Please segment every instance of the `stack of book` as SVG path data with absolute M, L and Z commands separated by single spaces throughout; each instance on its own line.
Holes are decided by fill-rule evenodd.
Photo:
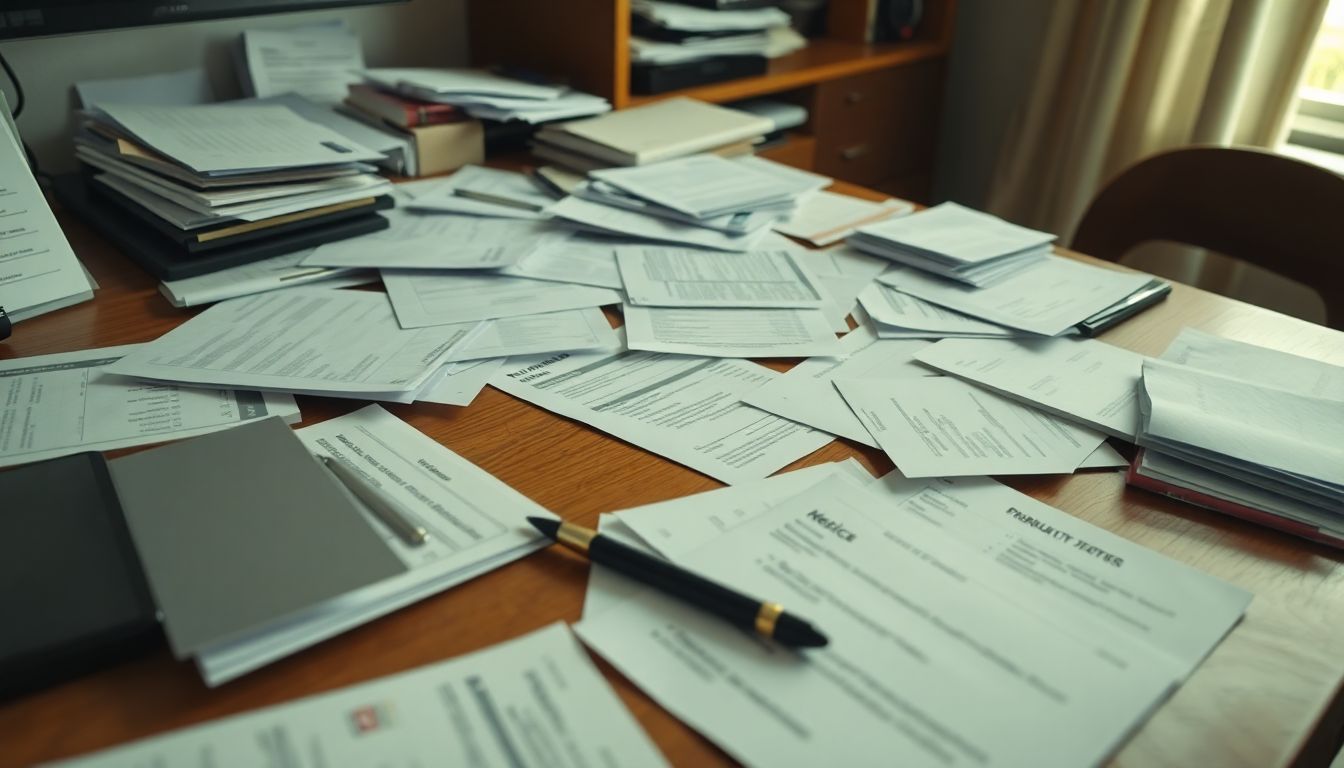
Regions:
M 338 111 L 384 131 L 391 131 L 410 140 L 411 150 L 405 153 L 404 173 L 408 176 L 426 176 L 448 172 L 470 164 L 482 162 L 484 157 L 484 130 L 480 121 L 474 120 L 461 107 L 406 96 L 365 83 L 351 85 L 343 104 L 338 107 Z
M 807 42 L 790 27 L 790 16 L 778 8 L 767 7 L 744 10 L 699 9 L 676 3 L 651 0 L 635 0 L 632 6 L 630 49 L 632 65 L 631 92 L 651 94 L 713 82 L 766 73 L 767 59 L 790 53 L 805 46 Z
M 75 151 L 90 174 L 67 176 L 58 182 L 58 193 L 64 203 L 107 236 L 149 272 L 165 281 L 195 276 L 382 229 L 388 224 L 376 211 L 391 207 L 390 185 L 367 164 L 383 156 L 282 106 L 240 102 L 181 107 L 102 104 L 84 113 Z

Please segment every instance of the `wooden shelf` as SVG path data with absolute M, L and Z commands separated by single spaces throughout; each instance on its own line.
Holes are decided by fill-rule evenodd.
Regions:
M 822 38 L 809 41 L 808 47 L 789 55 L 772 60 L 766 74 L 678 90 L 655 95 L 631 95 L 624 106 L 635 106 L 677 96 L 687 96 L 710 102 L 721 103 L 789 90 L 835 79 L 905 64 L 943 57 L 947 52 L 946 46 L 940 41 L 918 41 L 906 43 L 868 44 Z

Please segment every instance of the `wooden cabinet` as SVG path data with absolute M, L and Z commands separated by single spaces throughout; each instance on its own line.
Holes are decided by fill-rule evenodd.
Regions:
M 481 65 L 504 65 L 526 68 L 608 98 L 619 109 L 674 96 L 688 96 L 720 104 L 768 95 L 808 107 L 810 122 L 790 136 L 790 143 L 761 152 L 770 158 L 926 203 L 932 170 L 946 60 L 951 40 L 955 0 L 924 0 L 924 17 L 912 40 L 890 43 L 864 43 L 868 0 L 829 0 L 827 33 L 805 49 L 771 61 L 768 73 L 649 97 L 629 93 L 630 0 L 470 0 L 468 18 L 472 61 Z

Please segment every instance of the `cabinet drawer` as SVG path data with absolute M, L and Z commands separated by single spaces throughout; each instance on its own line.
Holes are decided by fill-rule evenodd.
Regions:
M 895 176 L 931 170 L 941 103 L 942 61 L 927 61 L 853 76 L 820 84 L 816 88 L 813 128 L 817 141 L 816 171 L 856 183 L 870 185 Z

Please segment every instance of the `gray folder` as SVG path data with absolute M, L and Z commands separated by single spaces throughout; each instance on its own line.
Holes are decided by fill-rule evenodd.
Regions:
M 326 600 L 404 572 L 406 567 L 365 519 L 331 473 L 319 464 L 287 425 L 275 417 L 110 461 L 111 473 L 152 593 L 160 609 L 170 644 L 179 658 L 258 630 Z

